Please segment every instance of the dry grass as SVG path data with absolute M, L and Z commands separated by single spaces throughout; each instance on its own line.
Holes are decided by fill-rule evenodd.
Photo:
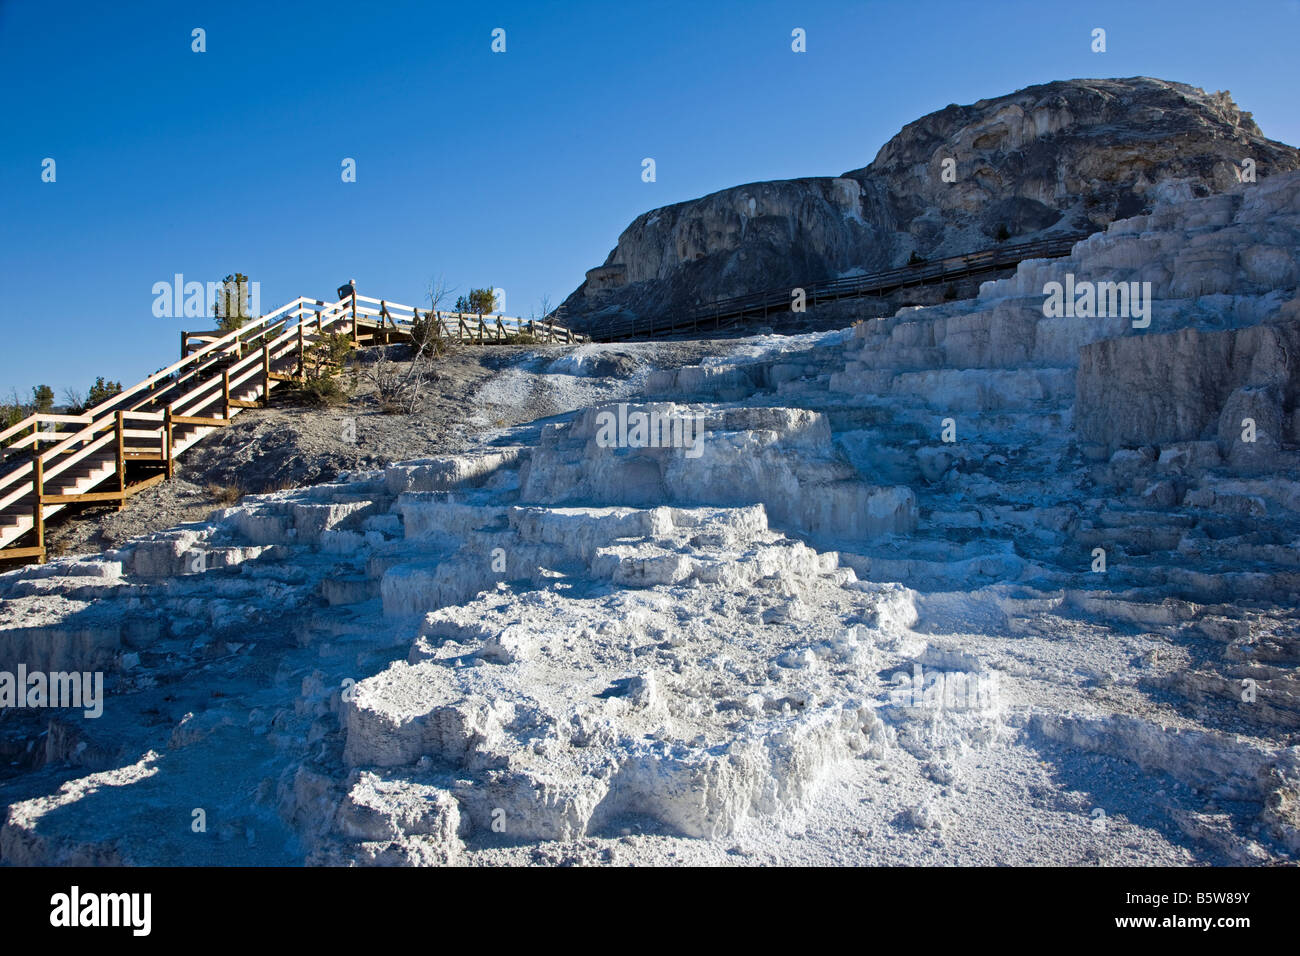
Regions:
M 237 483 L 231 484 L 222 484 L 213 482 L 207 485 L 205 489 L 206 493 L 215 503 L 225 506 L 233 505 L 243 497 L 246 492 L 242 486 Z
M 47 538 L 45 543 L 47 560 L 53 558 L 62 557 L 71 554 L 73 550 L 71 543 L 65 539 L 61 539 L 52 541 Z
M 257 493 L 260 494 L 269 494 L 287 491 L 295 489 L 302 485 L 288 478 L 282 478 L 276 481 L 271 481 L 264 484 Z

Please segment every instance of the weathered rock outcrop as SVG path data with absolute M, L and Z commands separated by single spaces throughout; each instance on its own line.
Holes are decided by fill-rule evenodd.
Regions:
M 1278 448 L 1284 439 L 1294 444 L 1300 422 L 1294 415 L 1300 383 L 1300 321 L 1293 319 L 1239 329 L 1206 332 L 1189 327 L 1166 335 L 1109 339 L 1084 347 L 1079 377 L 1080 400 L 1076 422 L 1082 436 L 1103 439 L 1108 446 L 1161 445 L 1175 441 L 1200 440 L 1219 441 L 1225 454 L 1236 449 L 1245 418 L 1254 421 L 1258 450 Z
M 1188 85 L 1147 78 L 1056 81 L 966 106 L 951 105 L 911 123 L 885 145 L 869 166 L 831 177 L 747 184 L 647 212 L 632 222 L 606 260 L 563 304 L 569 323 L 594 328 L 611 316 L 666 316 L 719 298 L 903 265 L 913 252 L 929 259 L 993 246 L 999 235 L 1029 239 L 1050 233 L 1103 229 L 1109 222 L 1149 211 L 1156 199 L 1185 199 L 1210 195 L 1236 183 L 1248 158 L 1259 177 L 1300 167 L 1300 154 L 1294 148 L 1265 138 L 1249 114 L 1238 109 L 1227 92 L 1209 94 Z M 953 159 L 954 182 L 944 181 L 944 159 Z
M 1123 334 L 1082 345 L 1079 351 L 1075 424 L 1081 438 L 1102 443 L 1109 452 L 1121 447 L 1202 440 L 1217 441 L 1224 457 L 1237 468 L 1276 470 L 1291 465 L 1275 453 L 1300 438 L 1300 298 L 1296 297 L 1298 275 L 1295 252 L 1300 246 L 1300 179 L 1288 174 L 1195 203 L 1161 205 L 1153 214 L 1114 224 L 1107 233 L 1077 248 L 1090 275 L 1121 281 L 1149 280 L 1156 313 L 1148 330 L 1125 329 Z M 1244 420 L 1253 422 L 1254 439 L 1242 442 Z
M 588 345 L 561 361 L 530 359 L 529 395 L 553 378 L 609 375 L 597 403 L 480 439 L 465 453 L 395 464 L 330 485 L 249 497 L 202 522 L 126 543 L 118 552 L 0 574 L 1 863 L 323 863 L 429 865 L 557 860 L 652 862 L 682 850 L 714 862 L 769 847 L 755 862 L 1276 863 L 1300 850 L 1300 458 L 1296 375 L 1300 172 L 1287 172 L 1202 198 L 1158 202 L 1151 213 L 1115 222 L 1059 259 L 1026 261 L 971 299 L 909 310 L 833 332 L 721 342 L 700 364 L 626 376 L 612 347 Z M 4 699 L 18 666 L 106 670 L 101 715 Z M 1072 277 L 1080 283 L 1149 283 L 1141 315 L 1046 315 L 1047 286 Z

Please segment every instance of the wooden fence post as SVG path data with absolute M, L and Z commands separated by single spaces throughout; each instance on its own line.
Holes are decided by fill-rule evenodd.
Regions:
M 303 323 L 300 321 L 297 327 L 297 375 L 300 381 L 305 380 L 305 348 L 303 327 Z
M 351 294 L 351 306 L 352 336 L 354 348 L 359 345 L 357 303 L 355 287 Z
M 34 528 L 37 546 L 40 550 L 37 561 L 42 564 L 46 561 L 44 534 L 43 500 L 44 494 L 43 490 L 44 476 L 43 459 L 38 453 L 33 459 L 34 471 L 34 500 L 33 510 Z
M 187 333 L 183 329 L 180 333 L 181 359 L 186 358 L 187 352 Z
M 126 472 L 124 424 L 124 413 L 121 409 L 115 413 L 116 446 L 116 465 L 119 481 L 119 491 L 121 496 L 118 500 L 117 510 L 122 511 L 125 501 L 125 493 L 127 485 L 126 478 Z
M 173 476 L 173 434 L 172 407 L 170 403 L 164 410 L 164 433 L 163 452 L 166 477 L 170 480 Z
M 222 372 L 223 402 L 223 417 L 228 420 L 230 419 L 230 392 L 229 369 L 225 368 Z
M 264 344 L 262 350 L 262 375 L 263 383 L 262 390 L 262 403 L 263 407 L 269 407 L 269 393 L 271 385 L 270 370 L 270 358 L 269 345 Z

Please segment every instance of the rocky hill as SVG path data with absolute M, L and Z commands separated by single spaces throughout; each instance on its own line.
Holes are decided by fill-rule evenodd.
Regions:
M 1031 261 L 967 299 L 801 338 L 770 336 L 715 343 L 710 353 L 651 371 L 622 347 L 595 345 L 526 368 L 516 363 L 475 392 L 475 407 L 544 409 L 552 418 L 466 435 L 456 451 L 373 468 L 309 488 L 248 497 L 202 521 L 125 542 L 111 552 L 0 574 L 0 665 L 103 673 L 102 714 L 21 706 L 0 711 L 0 863 L 437 863 L 1290 864 L 1300 852 L 1300 246 L 1300 171 L 1201 198 L 1169 199 L 1082 242 L 1064 259 Z M 1046 314 L 1045 288 L 1069 280 L 1150 283 L 1144 317 Z
M 914 121 L 882 147 L 871 165 L 841 175 L 747 184 L 648 212 L 633 220 L 607 258 L 562 305 L 567 322 L 591 330 L 612 317 L 668 315 L 714 299 L 903 265 L 913 253 L 929 259 L 987 248 L 1003 237 L 1024 239 L 1079 230 L 1097 231 L 1112 221 L 1150 211 L 1155 200 L 1201 198 L 1236 184 L 1245 159 L 1253 160 L 1256 177 L 1300 167 L 1300 151 L 1266 138 L 1248 113 L 1238 109 L 1227 92 L 1208 93 L 1186 84 L 1141 78 L 1055 81 L 965 106 L 952 105 Z M 953 160 L 951 181 L 944 181 L 945 158 Z

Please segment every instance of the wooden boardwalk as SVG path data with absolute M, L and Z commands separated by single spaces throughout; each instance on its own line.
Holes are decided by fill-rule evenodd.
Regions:
M 34 414 L 0 433 L 0 509 L 0 560 L 45 561 L 45 523 L 72 504 L 116 503 L 120 508 L 128 497 L 171 477 L 177 456 L 224 425 L 244 409 L 265 406 L 275 387 L 304 380 L 308 348 L 327 334 L 344 333 L 358 346 L 410 341 L 413 320 L 431 321 L 435 335 L 458 342 L 501 343 L 525 334 L 541 344 L 586 342 L 587 338 L 552 322 L 449 312 L 418 312 L 414 307 L 353 294 L 333 303 L 302 297 L 231 332 L 181 332 L 181 359 L 80 415 Z
M 881 297 L 905 288 L 947 282 L 1009 268 L 1029 259 L 1057 258 L 1068 255 L 1074 244 L 1087 237 L 1088 233 L 1076 233 L 1014 245 L 1001 245 L 992 249 L 862 275 L 811 283 L 803 286 L 807 308 L 840 300 L 872 296 Z M 613 341 L 706 331 L 730 327 L 791 313 L 793 289 L 788 287 L 724 299 L 702 305 L 687 313 L 674 317 L 628 319 L 610 322 L 589 332 L 594 341 Z

